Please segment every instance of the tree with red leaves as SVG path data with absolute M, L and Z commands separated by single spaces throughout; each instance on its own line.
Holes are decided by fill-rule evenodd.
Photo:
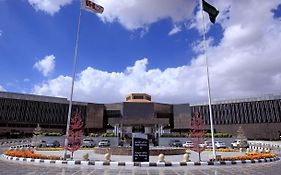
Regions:
M 68 133 L 69 136 L 67 137 L 68 145 L 66 149 L 72 153 L 71 158 L 72 160 L 74 152 L 78 150 L 81 146 L 82 139 L 83 133 L 83 122 L 81 118 L 81 114 L 79 112 L 75 112 L 73 117 L 71 119 L 70 123 L 70 127 Z
M 202 152 L 207 148 L 204 145 L 204 141 L 205 141 L 204 137 L 206 133 L 205 129 L 205 125 L 203 120 L 198 112 L 195 112 L 191 122 L 191 129 L 190 136 L 194 146 L 193 146 L 192 150 L 198 153 L 199 157 L 199 161 L 201 161 L 201 152 Z

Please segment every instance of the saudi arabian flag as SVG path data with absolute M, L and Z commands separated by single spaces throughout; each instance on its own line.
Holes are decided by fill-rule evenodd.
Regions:
M 203 1 L 202 5 L 203 3 L 203 10 L 209 14 L 209 18 L 212 23 L 215 23 L 216 18 L 219 13 L 219 11 L 213 6 L 206 2 L 207 1 L 201 0 Z

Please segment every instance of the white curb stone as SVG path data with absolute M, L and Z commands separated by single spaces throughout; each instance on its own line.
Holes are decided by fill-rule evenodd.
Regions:
M 103 162 L 101 161 L 97 161 L 96 160 L 95 165 L 99 166 L 103 166 Z
M 110 166 L 118 167 L 116 166 L 118 166 L 118 162 L 110 162 Z
M 141 167 L 149 167 L 149 162 L 141 162 Z
M 194 162 L 186 162 L 187 163 L 187 167 L 188 166 L 194 165 Z
M 81 161 L 81 165 L 88 165 L 88 161 Z
M 133 166 L 132 167 L 134 166 L 134 162 L 125 162 L 125 166 L 131 166 L 129 167 Z
M 157 166 L 161 167 L 165 167 L 165 162 L 157 162 Z
M 171 162 L 172 164 L 172 166 L 180 166 L 180 162 Z
M 200 162 L 201 166 L 207 166 L 208 164 L 208 162 Z

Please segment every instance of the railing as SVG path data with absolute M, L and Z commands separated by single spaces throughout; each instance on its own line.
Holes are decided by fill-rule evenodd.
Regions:
M 265 151 L 267 150 L 273 152 L 280 153 L 281 151 L 281 142 L 279 143 L 270 142 L 258 141 L 249 141 L 249 148 L 252 150 L 256 150 Z

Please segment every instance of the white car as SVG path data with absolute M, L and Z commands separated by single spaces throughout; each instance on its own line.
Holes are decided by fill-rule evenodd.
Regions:
M 182 146 L 185 148 L 193 148 L 194 146 L 193 142 L 191 141 L 185 141 Z
M 83 139 L 82 146 L 82 147 L 91 148 L 95 146 L 95 143 L 93 139 L 87 138 L 85 139 Z
M 218 148 L 226 148 L 227 147 L 225 143 L 221 141 L 215 141 L 215 147 Z
M 246 141 L 248 140 L 235 140 L 235 141 L 231 143 L 231 148 L 248 148 L 249 146 L 248 142 Z
M 99 148 L 100 147 L 109 147 L 110 145 L 110 141 L 106 139 L 104 139 L 102 140 L 98 143 Z
M 198 145 L 201 147 L 210 148 L 212 148 L 212 142 L 210 141 L 204 141 L 204 143 Z

